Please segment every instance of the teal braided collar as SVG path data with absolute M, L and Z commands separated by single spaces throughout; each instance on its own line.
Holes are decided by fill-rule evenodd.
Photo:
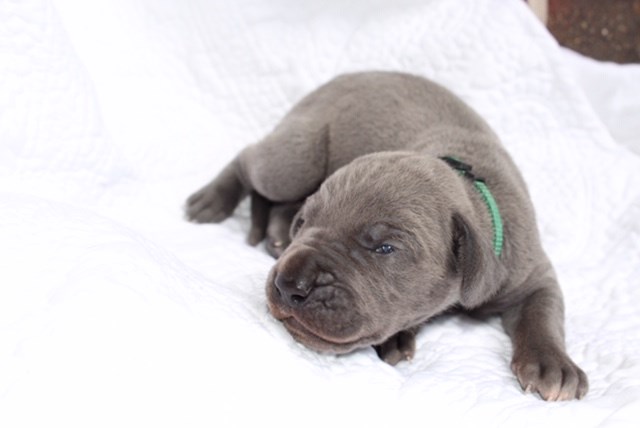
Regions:
M 454 157 L 448 156 L 439 158 L 457 171 L 463 176 L 472 180 L 475 187 L 481 196 L 488 208 L 491 218 L 493 229 L 493 246 L 495 255 L 499 258 L 502 252 L 504 239 L 503 224 L 499 209 L 495 199 L 485 182 L 484 179 L 477 177 L 471 172 L 472 166 L 462 162 Z

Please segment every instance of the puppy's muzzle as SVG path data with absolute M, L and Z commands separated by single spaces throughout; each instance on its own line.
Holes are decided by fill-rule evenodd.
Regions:
M 317 287 L 332 285 L 335 281 L 335 276 L 327 270 L 320 267 L 316 256 L 313 249 L 308 247 L 302 247 L 286 253 L 280 261 L 277 268 L 274 283 L 276 289 L 286 304 L 291 307 L 299 306 L 305 302 Z

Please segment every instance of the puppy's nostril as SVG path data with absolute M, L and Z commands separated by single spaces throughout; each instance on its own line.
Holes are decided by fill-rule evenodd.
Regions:
M 290 297 L 291 302 L 294 304 L 298 305 L 302 303 L 306 300 L 306 297 L 305 297 L 301 295 L 292 294 Z
M 304 280 L 300 279 L 286 277 L 285 275 L 277 274 L 274 283 L 276 290 L 289 305 L 299 305 L 305 301 L 310 291 L 310 288 Z

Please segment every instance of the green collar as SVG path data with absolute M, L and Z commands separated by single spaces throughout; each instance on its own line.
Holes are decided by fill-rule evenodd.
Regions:
M 493 246 L 495 255 L 499 258 L 502 252 L 504 239 L 503 224 L 497 203 L 491 192 L 483 179 L 478 177 L 471 173 L 472 166 L 462 162 L 454 157 L 446 156 L 439 158 L 458 171 L 463 176 L 472 180 L 475 187 L 481 196 L 488 208 L 491 217 L 493 229 Z

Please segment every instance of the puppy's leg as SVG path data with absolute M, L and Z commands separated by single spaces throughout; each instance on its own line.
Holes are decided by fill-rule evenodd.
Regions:
M 286 117 L 280 125 L 260 143 L 247 147 L 239 156 L 239 165 L 247 184 L 267 199 L 273 202 L 292 202 L 302 200 L 317 190 L 326 177 L 327 173 L 329 134 L 327 126 L 321 126 L 291 117 Z
M 289 202 L 302 200 L 315 191 L 326 177 L 328 157 L 328 127 L 287 116 L 278 127 L 261 142 L 247 147 L 212 181 L 188 198 L 186 205 L 186 215 L 189 220 L 199 223 L 212 222 L 221 222 L 231 215 L 242 199 L 252 191 L 257 192 L 263 199 L 273 202 Z M 251 237 L 251 242 L 258 238 Z
M 274 205 L 271 210 L 269 217 L 269 222 L 266 233 L 266 248 L 268 253 L 277 259 L 289 245 L 291 241 L 290 232 L 292 222 L 295 216 L 302 206 L 302 203 L 284 204 Z
M 415 337 L 419 328 L 415 327 L 410 329 L 404 330 L 397 333 L 379 345 L 375 345 L 374 348 L 379 358 L 389 364 L 393 366 L 401 361 L 410 360 L 413 358 L 415 351 Z
M 252 191 L 250 201 L 251 225 L 248 237 L 248 244 L 254 247 L 264 240 L 269 223 L 270 213 L 273 205 L 272 202 L 261 196 L 258 192 Z
M 503 324 L 513 343 L 514 351 L 512 362 L 512 369 L 523 389 L 528 392 L 536 392 L 545 400 L 555 401 L 560 400 L 581 399 L 588 391 L 588 381 L 585 374 L 569 357 L 565 352 L 563 326 L 564 311 L 562 297 L 555 278 L 551 274 L 543 278 L 530 278 L 531 282 L 546 281 L 547 285 L 530 289 L 536 290 L 519 304 L 503 313 L 502 318 Z
M 258 244 L 267 238 L 266 245 L 266 251 L 272 256 L 277 259 L 290 243 L 290 228 L 294 217 L 302 205 L 301 202 L 291 203 L 275 204 L 253 191 L 251 194 L 251 226 L 248 238 L 248 243 L 253 246 Z

